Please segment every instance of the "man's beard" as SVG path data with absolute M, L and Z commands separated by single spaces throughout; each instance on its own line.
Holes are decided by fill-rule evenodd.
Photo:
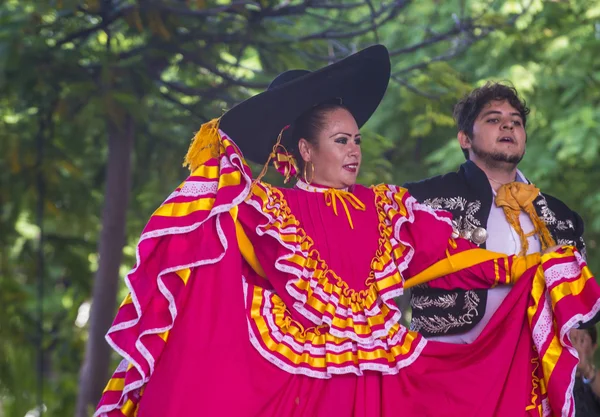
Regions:
M 512 154 L 505 152 L 488 152 L 481 149 L 475 145 L 475 141 L 472 141 L 471 149 L 475 155 L 487 165 L 491 167 L 501 168 L 499 167 L 506 168 L 508 164 L 513 168 L 517 166 L 524 156 L 524 152 L 520 154 Z

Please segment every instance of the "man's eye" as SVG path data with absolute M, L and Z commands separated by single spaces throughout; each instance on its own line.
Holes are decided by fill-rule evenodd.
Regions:
M 518 126 L 521 126 L 522 125 L 521 121 L 517 120 L 513 121 L 514 124 Z
M 494 123 L 498 122 L 498 119 L 496 118 L 491 118 L 493 119 L 488 119 L 487 122 L 490 123 Z

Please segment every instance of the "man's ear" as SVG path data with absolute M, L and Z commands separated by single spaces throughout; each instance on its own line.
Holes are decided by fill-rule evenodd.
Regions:
M 457 137 L 459 143 L 461 148 L 466 150 L 467 149 L 471 149 L 472 145 L 471 142 L 471 138 L 462 130 L 458 132 Z

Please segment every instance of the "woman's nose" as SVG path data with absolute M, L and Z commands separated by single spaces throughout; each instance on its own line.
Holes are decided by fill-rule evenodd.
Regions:
M 351 156 L 357 156 L 360 152 L 360 146 L 356 144 L 351 144 L 350 147 L 348 155 Z

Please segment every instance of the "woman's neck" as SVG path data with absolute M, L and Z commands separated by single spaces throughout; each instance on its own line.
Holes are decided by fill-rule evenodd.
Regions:
M 329 189 L 336 189 L 342 191 L 348 191 L 353 187 L 333 187 L 326 185 L 318 183 L 314 181 L 309 184 L 304 181 L 303 179 L 299 179 L 296 185 L 297 187 L 306 191 L 319 192 L 323 192 Z

